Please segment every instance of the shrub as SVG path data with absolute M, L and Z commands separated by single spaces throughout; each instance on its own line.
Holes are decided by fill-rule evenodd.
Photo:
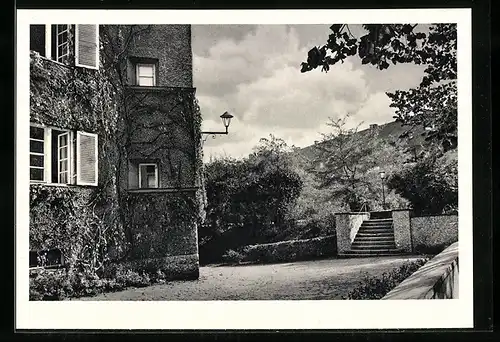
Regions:
M 144 272 L 140 274 L 130 269 L 126 270 L 119 268 L 115 278 L 117 282 L 123 284 L 125 288 L 125 286 L 141 287 L 145 287 L 151 285 L 151 280 L 149 275 Z
M 232 264 L 237 264 L 239 263 L 243 260 L 244 256 L 244 255 L 234 250 L 230 249 L 222 256 L 222 258 L 225 263 Z
M 225 255 L 228 258 L 232 257 L 231 261 L 238 263 L 244 261 L 260 263 L 287 262 L 291 261 L 304 260 L 335 255 L 336 251 L 335 236 L 328 236 L 309 239 L 284 241 L 273 243 L 244 246 L 238 251 L 229 250 Z
M 346 299 L 360 300 L 371 299 L 380 299 L 386 295 L 390 291 L 425 264 L 428 260 L 428 257 L 414 261 L 405 263 L 396 269 L 390 272 L 385 272 L 379 277 L 366 277 L 359 285 L 349 292 Z
M 448 244 L 446 244 L 442 243 L 434 246 L 428 246 L 424 244 L 415 246 L 415 254 L 432 255 L 436 255 L 440 253 L 447 247 L 448 247 Z
M 96 275 L 92 275 L 87 273 L 68 271 L 64 269 L 50 270 L 42 269 L 36 274 L 30 276 L 30 300 L 61 300 L 66 298 L 92 296 L 104 292 L 117 291 L 129 287 L 142 287 L 151 285 L 152 281 L 149 275 L 144 273 L 140 274 L 134 271 L 118 268 L 113 278 L 100 278 Z M 155 280 L 160 280 L 161 274 Z

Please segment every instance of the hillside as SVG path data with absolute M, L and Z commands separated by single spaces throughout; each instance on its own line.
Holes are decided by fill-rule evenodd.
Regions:
M 392 142 L 397 143 L 400 138 L 399 137 L 408 130 L 408 126 L 403 126 L 402 123 L 395 121 L 380 125 L 370 125 L 370 128 L 365 129 L 358 132 L 355 134 L 362 135 L 366 134 L 373 130 L 377 130 L 377 135 L 379 139 L 384 140 L 390 143 Z M 422 135 L 423 131 L 421 128 L 420 130 L 414 129 L 412 137 L 407 139 L 406 141 L 410 147 L 414 147 L 418 150 L 423 142 L 424 140 Z M 314 144 L 306 147 L 298 149 L 296 153 L 309 160 L 314 160 L 316 156 L 315 154 L 317 150 Z M 328 141 L 317 142 L 317 145 L 328 144 Z

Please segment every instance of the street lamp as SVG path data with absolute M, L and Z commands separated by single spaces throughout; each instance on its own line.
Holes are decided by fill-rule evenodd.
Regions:
M 215 137 L 215 135 L 227 135 L 228 133 L 228 128 L 233 117 L 233 115 L 232 115 L 226 111 L 220 117 L 225 128 L 225 131 L 222 132 L 218 131 L 210 131 L 200 132 L 203 134 L 212 135 L 214 139 Z
M 386 209 L 385 196 L 384 182 L 386 175 L 384 171 L 381 171 L 380 173 L 380 177 L 382 181 L 382 194 L 383 203 L 382 205 L 384 211 Z

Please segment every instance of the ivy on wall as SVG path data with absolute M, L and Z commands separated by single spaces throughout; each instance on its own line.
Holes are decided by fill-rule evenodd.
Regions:
M 126 97 L 126 51 L 134 35 L 147 31 L 150 27 L 107 25 L 100 27 L 101 37 L 101 67 L 97 70 L 66 66 L 46 59 L 35 52 L 30 53 L 30 121 L 49 126 L 90 132 L 99 134 L 99 183 L 97 187 L 30 185 L 30 249 L 60 248 L 70 267 L 80 266 L 92 273 L 102 269 L 108 261 L 121 260 L 130 256 L 136 242 L 130 225 L 129 205 L 138 201 L 148 201 L 148 196 L 131 196 L 119 180 L 126 179 L 126 163 L 128 156 L 134 108 Z M 187 152 L 194 161 L 194 172 L 196 185 L 203 185 L 201 134 L 201 115 L 194 92 L 180 92 L 181 118 L 185 122 L 180 126 L 194 142 L 194 155 L 192 143 Z M 178 196 L 170 196 L 178 199 L 169 202 L 168 224 L 174 225 L 178 222 L 202 222 L 204 190 L 197 191 L 194 200 Z M 160 144 L 161 148 L 168 150 L 168 145 Z M 189 112 L 193 117 L 186 116 Z M 163 112 L 169 109 L 161 108 Z
M 90 70 L 70 67 L 45 59 L 35 52 L 30 53 L 30 122 L 66 129 L 80 130 L 99 134 L 99 187 L 58 187 L 39 185 L 30 185 L 30 249 L 60 248 L 68 264 L 72 267 L 78 264 L 94 271 L 102 268 L 109 256 L 108 251 L 112 248 L 117 254 L 124 253 L 127 244 L 123 232 L 123 227 L 118 218 L 118 201 L 116 183 L 116 163 L 119 158 L 115 138 L 117 127 L 118 114 L 114 89 L 105 70 Z

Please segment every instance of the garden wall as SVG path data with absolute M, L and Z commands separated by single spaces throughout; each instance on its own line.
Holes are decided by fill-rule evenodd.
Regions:
M 447 215 L 421 216 L 413 217 L 410 210 L 394 210 L 392 213 L 394 229 L 395 242 L 397 247 L 404 252 L 412 252 L 426 254 L 437 254 L 450 245 L 458 240 L 458 215 Z
M 240 249 L 242 257 L 241 262 L 285 262 L 311 259 L 336 255 L 335 236 L 327 236 L 309 239 L 299 240 L 284 241 L 273 243 L 246 246 Z
M 336 223 L 336 239 L 337 249 L 338 253 L 343 253 L 349 251 L 356 235 L 363 221 L 370 219 L 370 213 L 366 212 L 362 212 L 358 213 L 338 213 L 335 215 Z
M 388 293 L 383 299 L 394 299 L 398 300 L 405 299 L 454 299 L 458 298 L 459 287 L 458 280 L 459 276 L 458 255 L 458 242 L 455 242 L 439 254 L 425 264 L 419 269 Z
M 458 240 L 458 215 L 442 215 L 440 216 L 433 216 L 411 217 L 411 225 L 413 244 L 415 252 L 440 251 Z

